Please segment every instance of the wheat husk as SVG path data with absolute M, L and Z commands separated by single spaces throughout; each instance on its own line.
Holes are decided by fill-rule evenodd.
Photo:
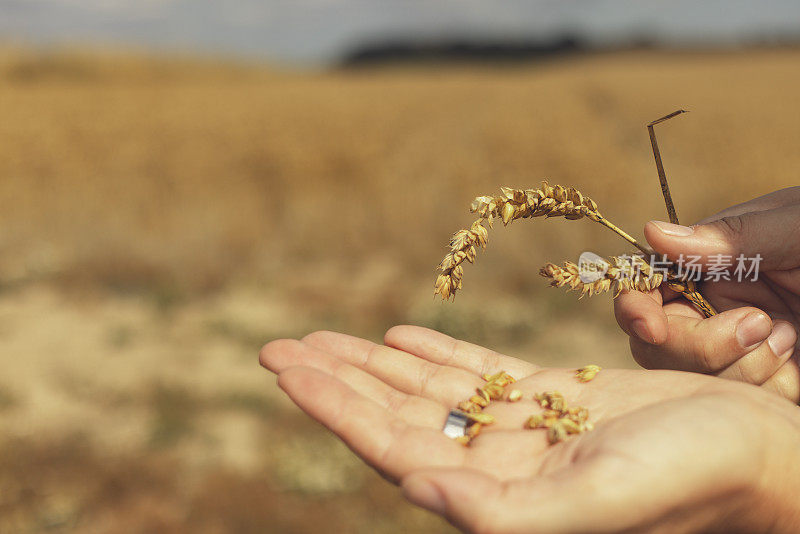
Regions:
M 654 272 L 651 266 L 639 255 L 612 257 L 606 262 L 608 268 L 602 277 L 592 282 L 585 282 L 581 279 L 579 266 L 569 261 L 560 266 L 550 263 L 541 268 L 539 274 L 550 280 L 551 287 L 567 287 L 569 291 L 575 290 L 580 292 L 580 298 L 610 291 L 614 292 L 614 297 L 618 296 L 623 290 L 635 290 L 645 292 L 651 291 L 659 287 L 664 281 L 664 275 L 658 272 Z

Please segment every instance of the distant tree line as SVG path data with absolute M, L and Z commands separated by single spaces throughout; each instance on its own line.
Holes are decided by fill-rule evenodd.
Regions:
M 387 63 L 408 62 L 425 62 L 524 61 L 537 60 L 561 56 L 581 54 L 594 49 L 591 45 L 572 35 L 565 35 L 545 41 L 540 40 L 518 41 L 492 41 L 461 39 L 436 41 L 389 41 L 381 43 L 369 43 L 356 48 L 346 55 L 342 61 L 342 66 L 358 66 Z M 635 43 L 638 48 L 650 43 Z
M 358 46 L 344 56 L 339 64 L 345 67 L 352 67 L 376 65 L 391 63 L 487 62 L 508 62 L 537 61 L 596 52 L 605 52 L 653 48 L 663 46 L 674 48 L 675 44 L 663 43 L 645 36 L 630 39 L 624 43 L 612 45 L 599 45 L 570 34 L 565 34 L 546 40 L 539 39 L 521 40 L 495 40 L 467 38 L 444 39 L 433 41 L 410 39 L 388 40 L 381 42 L 376 41 Z M 764 47 L 797 47 L 800 43 L 800 34 L 789 34 L 756 36 L 735 44 L 737 46 Z M 682 43 L 678 47 L 682 49 L 722 49 L 730 47 L 731 43 L 724 45 Z

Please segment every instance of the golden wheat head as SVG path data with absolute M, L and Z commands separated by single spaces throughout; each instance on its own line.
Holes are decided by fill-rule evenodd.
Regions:
M 640 256 L 622 256 L 614 257 L 603 265 L 597 266 L 606 268 L 603 276 L 592 282 L 585 282 L 581 279 L 579 266 L 571 262 L 565 262 L 563 267 L 550 263 L 541 268 L 540 275 L 549 279 L 552 287 L 566 287 L 570 290 L 580 291 L 580 298 L 612 290 L 615 298 L 623 290 L 635 290 L 645 292 L 650 291 L 660 286 L 664 281 L 664 274 L 653 272 L 652 267 Z
M 567 219 L 574 220 L 585 217 L 598 222 L 603 220 L 594 201 L 574 188 L 552 185 L 543 180 L 541 188 L 524 190 L 502 187 L 500 196 L 479 196 L 472 203 L 470 211 L 480 216 L 468 229 L 461 229 L 452 236 L 449 246 L 450 250 L 438 267 L 440 273 L 436 281 L 434 294 L 438 294 L 446 300 L 462 287 L 463 269 L 462 263 L 466 261 L 473 263 L 476 257 L 478 246 L 485 247 L 488 240 L 488 231 L 483 225 L 484 220 L 491 228 L 494 218 L 500 218 L 505 226 L 516 219 L 542 216 L 549 217 L 563 216 Z

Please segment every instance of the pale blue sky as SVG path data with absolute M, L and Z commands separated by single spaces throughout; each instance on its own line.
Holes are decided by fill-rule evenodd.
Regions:
M 60 42 L 83 43 L 102 42 L 255 56 L 279 61 L 322 62 L 340 57 L 343 52 L 363 42 L 389 38 L 439 38 L 473 36 L 501 38 L 541 38 L 567 30 L 599 42 L 620 41 L 633 37 L 646 36 L 674 43 L 699 42 L 723 44 L 765 35 L 800 34 L 800 0 L 707 0 L 701 1 L 605 0 L 226 0 L 0 0 L 0 40 L 25 40 L 39 43 Z

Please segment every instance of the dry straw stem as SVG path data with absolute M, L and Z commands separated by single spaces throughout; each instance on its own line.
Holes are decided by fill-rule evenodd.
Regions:
M 563 217 L 570 220 L 587 218 L 610 229 L 649 257 L 654 257 L 655 253 L 649 246 L 641 243 L 604 217 L 593 200 L 576 189 L 559 185 L 551 185 L 545 180 L 539 188 L 523 190 L 501 187 L 501 196 L 479 196 L 472 202 L 471 211 L 480 217 L 468 228 L 457 231 L 450 240 L 449 251 L 438 267 L 440 273 L 436 280 L 434 293 L 447 300 L 462 288 L 464 262 L 474 263 L 479 247 L 485 248 L 488 241 L 488 230 L 483 225 L 484 220 L 491 228 L 495 218 L 500 218 L 505 226 L 514 220 L 536 217 Z M 677 276 L 674 266 L 670 266 L 670 273 L 667 278 L 672 289 L 680 292 L 707 316 L 715 315 L 715 310 L 697 290 L 694 284 Z M 662 274 L 650 273 L 648 264 L 648 274 L 638 279 L 628 287 L 621 285 L 618 289 L 633 289 L 647 292 L 657 287 L 665 280 Z M 590 287 L 581 287 L 582 294 L 607 291 L 613 286 L 614 279 L 606 277 Z M 641 263 L 647 264 L 642 258 Z M 574 283 L 571 276 L 570 284 Z

